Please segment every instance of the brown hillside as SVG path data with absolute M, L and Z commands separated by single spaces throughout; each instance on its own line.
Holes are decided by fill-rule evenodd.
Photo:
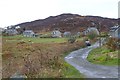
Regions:
M 62 32 L 67 31 L 77 32 L 78 31 L 82 31 L 87 28 L 87 27 L 92 26 L 91 20 L 92 21 L 96 23 L 97 23 L 97 27 L 99 22 L 101 24 L 98 26 L 101 26 L 101 31 L 108 31 L 110 27 L 114 26 L 115 25 L 116 25 L 118 20 L 116 19 L 105 18 L 97 16 L 83 16 L 76 14 L 60 14 L 62 15 L 55 16 L 51 16 L 45 19 L 35 20 L 36 21 L 27 22 L 16 25 L 16 26 L 20 26 L 21 28 L 30 29 L 31 29 L 36 32 L 46 32 L 51 31 L 56 28 L 59 28 Z

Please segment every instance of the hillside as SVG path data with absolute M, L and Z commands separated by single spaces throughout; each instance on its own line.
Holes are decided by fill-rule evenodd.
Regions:
M 76 14 L 60 14 L 62 15 L 55 16 L 51 16 L 45 19 L 41 19 L 29 22 L 21 23 L 22 24 L 18 24 L 15 26 L 20 26 L 23 30 L 23 28 L 27 29 L 31 29 L 36 32 L 46 32 L 51 31 L 56 28 L 57 28 L 61 29 L 59 30 L 63 32 L 66 31 L 72 31 L 70 32 L 82 31 L 88 27 L 91 26 L 93 26 L 91 21 L 92 21 L 98 24 L 99 21 L 101 27 L 101 31 L 108 31 L 110 27 L 111 27 L 117 24 L 118 23 L 117 21 L 119 20 L 115 19 L 105 18 L 97 16 L 83 16 Z

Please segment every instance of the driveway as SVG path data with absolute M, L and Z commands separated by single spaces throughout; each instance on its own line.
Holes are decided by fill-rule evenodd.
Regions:
M 90 51 L 95 48 L 99 47 L 99 42 L 96 42 L 94 45 L 81 49 L 71 52 L 68 56 L 65 57 L 65 61 L 72 65 L 73 66 L 78 70 L 81 72 L 79 73 L 83 73 L 87 78 L 118 78 L 118 66 L 109 66 L 99 65 L 93 64 L 87 61 L 86 59 Z

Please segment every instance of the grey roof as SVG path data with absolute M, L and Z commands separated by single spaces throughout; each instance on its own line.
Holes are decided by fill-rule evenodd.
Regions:
M 118 30 L 120 27 L 120 26 L 114 26 L 110 28 L 111 33 L 113 31 L 114 31 Z
M 34 32 L 31 30 L 26 30 L 23 32 Z
M 16 29 L 8 29 L 7 28 L 6 33 L 13 34 L 17 34 L 18 33 Z

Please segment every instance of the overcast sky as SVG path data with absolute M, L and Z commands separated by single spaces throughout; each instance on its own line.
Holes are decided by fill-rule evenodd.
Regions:
M 118 18 L 118 1 L 120 0 L 0 0 L 0 27 L 5 27 L 10 25 L 14 25 L 19 23 L 31 21 L 39 19 L 43 19 L 48 17 L 51 16 L 55 16 L 64 13 L 70 13 L 84 15 L 84 16 L 87 15 L 99 16 L 111 18 Z

